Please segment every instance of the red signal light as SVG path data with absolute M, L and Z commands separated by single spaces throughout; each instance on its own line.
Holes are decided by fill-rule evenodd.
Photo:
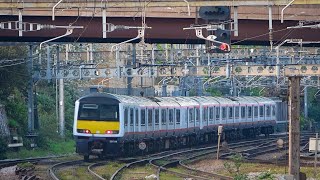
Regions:
M 229 51 L 230 50 L 230 46 L 228 44 L 224 43 L 222 43 L 219 48 L 220 50 L 225 51 Z

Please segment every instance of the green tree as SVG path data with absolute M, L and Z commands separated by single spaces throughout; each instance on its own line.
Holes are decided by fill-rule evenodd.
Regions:
M 211 96 L 221 97 L 223 95 L 221 91 L 215 88 L 209 88 L 205 91 L 209 93 L 210 93 Z
M 15 89 L 19 89 L 20 92 L 24 94 L 26 93 L 26 89 L 28 80 L 30 76 L 28 74 L 28 70 L 26 66 L 27 58 L 27 47 L 25 46 L 17 46 L 13 47 L 9 46 L 1 46 L 0 49 L 0 100 L 2 101 L 6 101 L 8 97 L 10 97 Z
M 27 130 L 27 118 L 28 116 L 27 111 L 26 98 L 22 93 L 22 92 L 18 90 L 18 87 L 15 87 L 11 93 L 10 97 L 5 101 L 5 106 L 8 118 L 9 118 L 9 124 L 10 128 L 17 128 L 19 134 L 25 134 Z

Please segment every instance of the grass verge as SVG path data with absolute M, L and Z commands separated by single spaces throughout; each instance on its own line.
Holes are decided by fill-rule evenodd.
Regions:
M 69 139 L 71 140 L 59 141 L 53 141 L 51 142 L 45 147 L 40 148 L 40 147 L 32 149 L 28 149 L 25 147 L 20 148 L 18 151 L 8 151 L 6 154 L 7 158 L 10 159 L 20 159 L 34 157 L 48 156 L 53 155 L 57 155 L 70 154 L 75 152 L 75 144 L 74 140 L 73 140 Z

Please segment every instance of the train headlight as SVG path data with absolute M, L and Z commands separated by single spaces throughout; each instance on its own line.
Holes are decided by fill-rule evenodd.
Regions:
M 90 134 L 92 132 L 90 130 L 86 129 L 77 129 L 78 134 L 79 133 L 83 133 Z
M 116 130 L 107 130 L 106 129 L 105 134 L 118 134 L 120 132 Z

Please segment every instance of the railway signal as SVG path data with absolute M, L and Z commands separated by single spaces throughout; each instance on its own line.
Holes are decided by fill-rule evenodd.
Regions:
M 217 29 L 215 33 L 216 39 L 216 41 L 218 41 L 221 43 L 213 42 L 208 42 L 211 43 L 208 50 L 209 53 L 229 53 L 231 50 L 230 44 L 231 42 L 231 35 L 229 30 Z
M 230 25 L 228 24 L 230 20 L 230 8 L 227 6 L 204 6 L 199 9 L 199 16 L 210 24 L 215 24 L 219 26 L 215 29 L 207 29 L 207 33 L 209 36 L 214 34 L 216 37 L 216 39 L 214 39 L 220 43 L 210 41 L 206 41 L 207 52 L 212 53 L 229 53 L 231 49 L 230 44 L 231 42 Z
M 230 15 L 230 8 L 226 6 L 201 6 L 199 10 L 199 15 L 202 19 L 212 21 L 216 21 L 214 22 L 224 21 L 228 19 L 229 19 Z

